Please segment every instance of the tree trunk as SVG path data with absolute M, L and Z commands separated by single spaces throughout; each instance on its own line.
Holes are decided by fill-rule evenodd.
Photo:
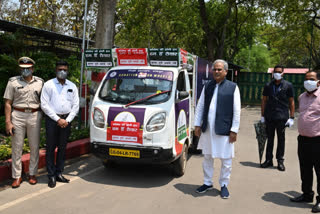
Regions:
M 214 59 L 214 42 L 213 42 L 215 37 L 213 36 L 215 36 L 211 29 L 210 28 L 206 11 L 205 2 L 204 0 L 198 0 L 199 4 L 200 14 L 202 22 L 202 27 L 206 35 L 207 49 L 207 56 L 209 61 L 213 61 Z
M 218 50 L 216 54 L 216 58 L 219 59 L 223 59 L 224 57 L 224 50 L 226 35 L 226 31 L 227 25 L 231 15 L 232 3 L 233 3 L 232 0 L 230 0 L 228 3 L 228 12 L 225 18 L 225 21 L 223 25 L 221 36 L 219 39 L 218 46 Z
M 20 0 L 20 4 L 18 17 L 20 22 L 22 23 L 22 16 L 24 5 L 24 0 Z
M 95 48 L 106 49 L 112 48 L 113 44 L 113 40 L 114 22 L 116 5 L 117 1 L 115 0 L 100 0 L 99 2 L 97 20 L 96 31 L 95 44 Z

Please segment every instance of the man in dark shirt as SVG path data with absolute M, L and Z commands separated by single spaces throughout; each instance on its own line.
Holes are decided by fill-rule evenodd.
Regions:
M 267 144 L 266 156 L 266 160 L 261 166 L 262 168 L 273 167 L 273 151 L 275 131 L 277 132 L 278 142 L 276 156 L 278 163 L 278 170 L 285 171 L 284 161 L 285 139 L 285 126 L 291 127 L 294 123 L 294 112 L 295 108 L 293 87 L 291 83 L 283 79 L 283 66 L 278 65 L 274 67 L 273 76 L 273 80 L 265 85 L 263 92 L 263 97 L 261 107 L 261 122 L 266 123 L 268 139 Z M 290 118 L 289 115 L 289 109 L 290 111 Z

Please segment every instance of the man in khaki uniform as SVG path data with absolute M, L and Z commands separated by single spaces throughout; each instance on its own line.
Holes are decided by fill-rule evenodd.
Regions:
M 22 166 L 21 159 L 25 135 L 27 133 L 30 149 L 29 179 L 28 179 L 29 183 L 33 185 L 37 183 L 36 175 L 38 168 L 39 152 L 40 134 L 41 120 L 42 114 L 40 108 L 40 94 L 44 83 L 43 79 L 32 75 L 35 63 L 30 57 L 21 57 L 18 61 L 21 72 L 21 76 L 16 76 L 9 79 L 4 95 L 5 103 L 6 133 L 12 135 L 12 176 L 14 180 L 12 184 L 12 188 L 16 188 L 20 186 L 22 180 L 21 176 L 22 172 Z

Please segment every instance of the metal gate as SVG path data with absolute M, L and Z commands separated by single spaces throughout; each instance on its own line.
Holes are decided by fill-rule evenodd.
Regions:
M 247 105 L 260 105 L 261 103 L 262 95 L 264 87 L 267 82 L 271 81 L 272 74 L 270 73 L 248 72 L 240 72 L 236 80 L 239 88 L 240 89 L 241 99 L 242 104 Z M 292 83 L 294 88 L 294 97 L 296 104 L 300 94 L 304 92 L 303 82 L 305 77 L 305 74 L 285 74 L 284 79 Z

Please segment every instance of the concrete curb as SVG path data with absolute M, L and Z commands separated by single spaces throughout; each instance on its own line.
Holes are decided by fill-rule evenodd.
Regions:
M 66 149 L 66 159 L 70 159 L 76 157 L 86 154 L 90 152 L 90 138 L 86 138 L 84 139 L 83 139 L 71 142 L 68 143 Z M 2 163 L 4 164 L 0 166 L 0 182 L 4 181 L 11 178 L 11 164 L 12 160 L 10 159 Z M 22 169 L 23 173 L 28 173 L 29 169 L 29 165 L 30 155 L 28 152 L 28 154 L 24 154 L 22 157 Z M 46 166 L 45 157 L 45 153 L 46 153 L 45 149 L 40 149 L 39 152 L 39 158 L 38 169 L 44 168 Z M 57 148 L 55 151 L 55 156 L 57 153 Z

